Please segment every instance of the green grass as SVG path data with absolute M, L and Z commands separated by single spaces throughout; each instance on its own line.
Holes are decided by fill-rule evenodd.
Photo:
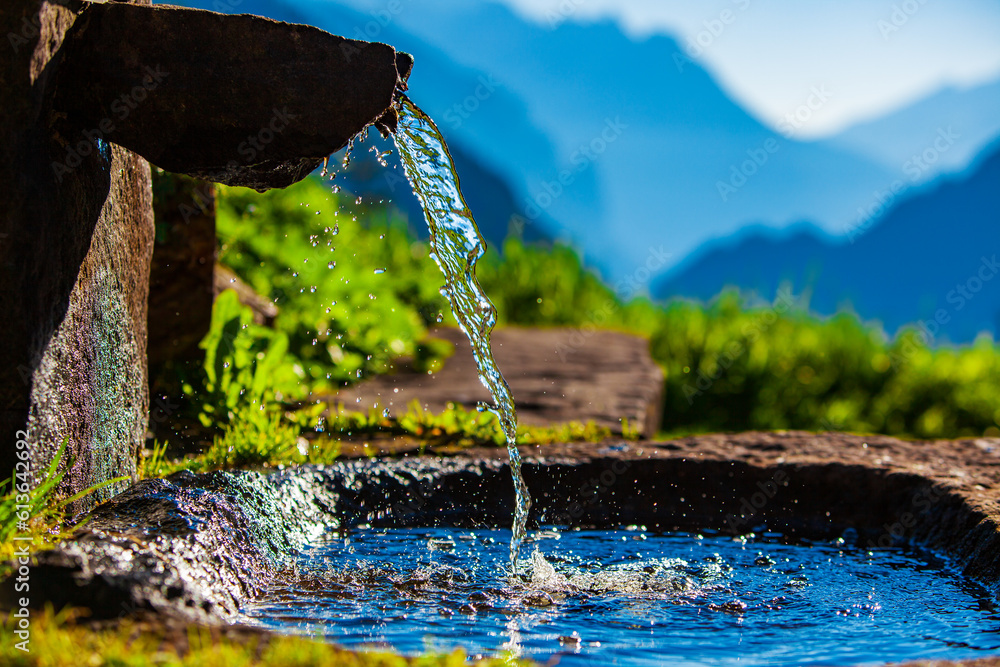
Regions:
M 373 448 L 385 440 L 404 439 L 423 451 L 453 451 L 469 447 L 506 445 L 498 419 L 492 413 L 466 409 L 453 403 L 442 413 L 427 412 L 414 402 L 402 416 L 391 417 L 375 410 L 367 412 L 347 411 L 324 403 L 284 413 L 257 409 L 244 410 L 238 413 L 204 451 L 182 457 L 172 457 L 167 443 L 156 443 L 142 454 L 139 464 L 139 478 L 162 477 L 181 470 L 197 472 L 238 468 L 272 468 L 283 465 L 330 464 L 339 459 L 343 441 L 371 444 Z M 611 436 L 611 430 L 592 423 L 569 422 L 547 426 L 518 425 L 518 444 L 541 445 L 572 442 L 599 442 Z M 637 433 L 626 424 L 624 430 L 627 439 L 637 439 Z
M 16 648 L 20 640 L 13 632 L 16 626 L 12 618 L 5 619 L 0 641 L 0 663 L 14 667 L 367 667 L 463 667 L 469 664 L 463 652 L 407 658 L 386 652 L 353 652 L 311 639 L 227 631 L 191 626 L 179 636 L 174 636 L 155 624 L 143 624 L 127 619 L 110 628 L 95 629 L 75 621 L 72 613 L 33 612 L 30 621 L 30 652 Z M 482 666 L 529 665 L 526 661 L 504 658 L 471 663 Z
M 72 503 L 102 488 L 123 481 L 125 477 L 116 478 L 93 486 L 68 497 L 60 496 L 56 491 L 65 473 L 59 470 L 64 456 L 67 443 L 64 441 L 48 466 L 41 474 L 39 483 L 29 489 L 23 480 L 6 480 L 0 484 L 0 581 L 16 570 L 15 557 L 20 557 L 26 550 L 32 553 L 53 547 L 83 525 L 82 521 L 70 521 L 67 512 Z M 28 453 L 27 448 L 17 450 Z

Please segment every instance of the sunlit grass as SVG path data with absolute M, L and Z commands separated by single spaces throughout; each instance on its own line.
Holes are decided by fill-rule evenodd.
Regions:
M 50 611 L 33 612 L 30 621 L 30 652 L 23 652 L 16 647 L 20 639 L 13 633 L 14 619 L 6 619 L 0 638 L 0 664 L 17 667 L 383 667 L 463 667 L 470 664 L 463 652 L 409 658 L 386 652 L 353 652 L 311 639 L 252 633 L 248 631 L 234 632 L 191 626 L 178 637 L 156 624 L 141 624 L 126 618 L 113 627 L 94 629 L 76 622 L 70 613 L 55 614 Z M 529 662 L 504 658 L 471 663 L 484 666 L 525 665 Z
M 308 464 L 331 464 L 340 457 L 343 442 L 381 441 L 402 438 L 417 445 L 422 450 L 446 448 L 450 451 L 472 447 L 498 447 L 506 444 L 499 422 L 493 413 L 467 409 L 452 403 L 443 412 L 437 413 L 425 410 L 415 400 L 404 415 L 392 417 L 374 409 L 367 412 L 349 411 L 322 403 L 292 412 L 249 410 L 240 411 L 204 452 L 172 459 L 168 443 L 156 443 L 141 455 L 138 474 L 142 478 L 162 477 L 180 470 L 198 472 L 237 468 L 272 468 L 280 466 Z M 577 442 L 599 442 L 612 436 L 611 429 L 592 423 L 569 422 L 544 426 L 518 425 L 518 445 L 543 445 Z M 626 439 L 638 439 L 638 432 L 624 420 Z M 312 436 L 308 440 L 303 434 L 307 432 Z
M 63 461 L 67 443 L 64 441 L 45 470 L 41 471 L 38 484 L 29 488 L 24 480 L 7 480 L 0 485 L 0 529 L 0 580 L 16 569 L 15 559 L 27 552 L 31 553 L 51 548 L 82 526 L 82 521 L 68 523 L 67 510 L 73 503 L 100 489 L 127 479 L 120 477 L 97 484 L 70 496 L 57 495 L 57 489 L 65 473 L 58 468 Z

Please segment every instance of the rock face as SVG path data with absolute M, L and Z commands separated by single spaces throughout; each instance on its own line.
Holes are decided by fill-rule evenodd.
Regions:
M 151 381 L 169 364 L 197 362 L 204 356 L 198 345 L 209 329 L 214 295 L 213 284 L 217 242 L 215 219 L 215 188 L 213 184 L 184 176 L 155 170 L 153 181 L 154 209 L 156 224 L 156 238 L 150 274 L 149 315 L 149 361 Z
M 10 0 L 0 11 L 0 29 L 12 42 L 0 55 L 0 87 L 6 92 L 0 122 L 6 132 L 0 150 L 0 270 L 0 306 L 6 320 L 0 346 L 0 468 L 13 470 L 16 441 L 29 442 L 33 472 L 41 471 L 64 440 L 71 465 L 64 480 L 64 490 L 79 490 L 106 479 L 134 473 L 134 455 L 144 436 L 147 409 L 146 380 L 146 296 L 153 237 L 149 164 L 126 150 L 91 137 L 51 109 L 51 96 L 64 36 L 77 17 L 63 3 Z M 94 498 L 107 498 L 128 482 L 100 491 Z
M 662 406 L 663 374 L 648 352 L 648 341 L 636 336 L 608 331 L 583 331 L 564 329 L 506 328 L 493 331 L 492 346 L 497 364 L 511 388 L 520 421 L 525 424 L 542 425 L 571 421 L 592 422 L 621 434 L 623 417 L 644 437 L 653 437 L 659 428 Z M 438 372 L 431 374 L 402 371 L 393 375 L 380 376 L 340 392 L 333 400 L 350 410 L 389 409 L 394 414 L 405 414 L 411 401 L 418 400 L 425 409 L 440 412 L 451 401 L 472 410 L 480 402 L 492 402 L 489 393 L 478 379 L 476 366 L 467 338 L 459 329 L 439 329 L 431 334 L 454 344 L 455 352 Z
M 96 618 L 116 618 L 146 609 L 203 622 L 237 619 L 240 606 L 260 593 L 267 582 L 275 580 L 286 560 L 334 519 L 329 512 L 335 502 L 308 473 L 292 476 L 246 473 L 176 474 L 168 480 L 149 480 L 138 484 L 101 506 L 92 516 L 86 532 L 56 552 L 42 554 L 32 572 L 33 584 L 37 581 L 43 596 L 57 604 L 82 605 L 92 610 Z
M 264 189 L 289 185 L 307 176 L 321 161 L 373 122 L 394 125 L 393 100 L 397 87 L 403 87 L 413 60 L 388 45 L 345 39 L 306 25 L 292 25 L 250 15 L 231 15 L 169 6 L 144 7 L 112 2 L 94 3 L 82 11 L 67 42 L 60 87 L 54 102 L 57 109 L 70 111 L 89 127 L 99 128 L 106 119 L 111 124 L 110 139 L 137 152 L 161 168 L 218 182 Z

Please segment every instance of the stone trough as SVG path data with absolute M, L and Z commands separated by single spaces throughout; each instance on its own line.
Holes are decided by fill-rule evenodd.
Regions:
M 671 441 L 557 445 L 525 452 L 525 476 L 536 497 L 531 522 L 600 528 L 639 524 L 656 531 L 713 529 L 736 535 L 766 529 L 795 537 L 834 538 L 853 528 L 858 543 L 874 549 L 912 541 L 944 554 L 967 576 L 1000 595 L 1000 439 L 906 442 L 886 437 L 790 432 L 698 436 Z M 513 492 L 504 451 L 484 448 L 448 458 L 356 459 L 325 467 L 309 466 L 270 473 L 246 472 L 174 475 L 166 480 L 143 481 L 97 509 L 85 531 L 57 550 L 39 555 L 32 577 L 45 587 L 41 599 L 90 607 L 98 618 L 115 618 L 141 610 L 208 623 L 239 622 L 242 609 L 274 581 L 287 576 L 291 558 L 326 528 L 337 525 L 507 527 L 513 512 Z

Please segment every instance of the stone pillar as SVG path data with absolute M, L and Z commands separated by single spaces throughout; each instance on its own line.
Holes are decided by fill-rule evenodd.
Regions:
M 118 476 L 134 477 L 137 452 L 145 437 L 148 414 L 146 316 L 154 227 L 148 159 L 171 171 L 254 188 L 284 187 L 304 177 L 370 124 L 387 134 L 396 126 L 395 95 L 405 89 L 413 58 L 386 45 L 336 37 L 312 27 L 168 6 L 151 7 L 149 1 L 0 0 L 0 196 L 0 412 L 0 480 L 17 466 L 18 443 L 25 443 L 34 474 L 45 469 L 63 442 L 67 444 L 62 492 L 73 493 Z M 125 487 L 125 481 L 87 497 L 75 509 L 85 509 Z
M 148 409 L 146 370 L 146 302 L 154 231 L 149 166 L 145 160 L 94 132 L 97 128 L 77 126 L 51 108 L 53 82 L 63 36 L 77 18 L 69 1 L 5 0 L 0 11 L 0 34 L 5 36 L 0 52 L 0 86 L 5 98 L 0 110 L 0 228 L 0 305 L 5 327 L 0 343 L 0 478 L 15 467 L 17 440 L 27 440 L 33 475 L 40 475 L 62 443 L 67 443 L 62 491 L 71 493 L 116 476 L 134 476 L 137 451 L 144 439 Z M 102 490 L 77 505 L 82 510 L 124 488 L 126 482 Z

